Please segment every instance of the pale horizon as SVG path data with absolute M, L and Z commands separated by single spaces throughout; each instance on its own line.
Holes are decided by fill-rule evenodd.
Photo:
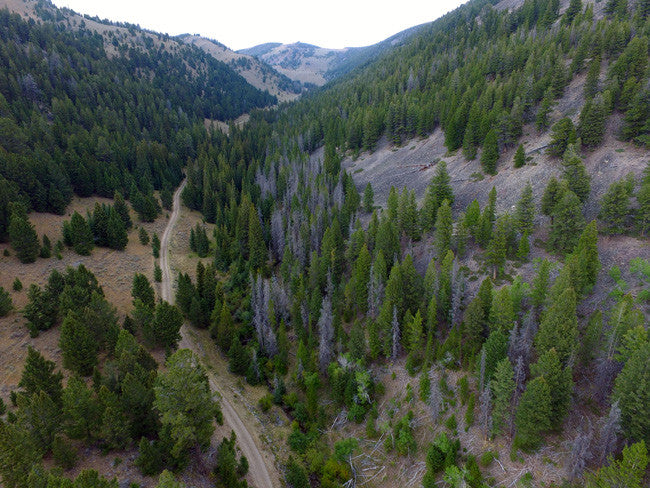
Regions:
M 234 50 L 249 48 L 263 43 L 276 42 L 287 44 L 299 42 L 335 49 L 372 45 L 411 27 L 435 20 L 462 4 L 464 0 L 443 0 L 435 2 L 418 0 L 403 0 L 396 9 L 394 2 L 383 1 L 373 2 L 366 0 L 355 2 L 336 0 L 328 2 L 325 9 L 294 0 L 231 2 L 207 2 L 203 0 L 187 0 L 183 2 L 140 0 L 113 0 L 109 2 L 97 0 L 52 0 L 56 6 L 69 8 L 81 14 L 86 14 L 115 22 L 126 22 L 138 25 L 142 28 L 174 36 L 182 34 L 197 34 L 217 41 Z

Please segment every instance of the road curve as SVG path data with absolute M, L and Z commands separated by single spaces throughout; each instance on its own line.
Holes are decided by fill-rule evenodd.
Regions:
M 228 399 L 228 397 L 219 385 L 214 374 L 206 367 L 206 372 L 212 390 L 218 392 L 221 398 L 221 408 L 225 425 L 231 428 L 236 433 L 238 446 L 249 462 L 248 482 L 255 488 L 273 488 L 273 483 L 266 463 L 251 434 Z M 160 259 L 160 266 L 162 271 L 161 298 L 173 304 L 175 298 L 172 292 L 172 286 L 171 271 L 169 263 L 169 244 L 173 230 L 180 213 L 180 195 L 186 183 L 185 179 L 173 195 L 173 209 L 161 240 Z M 194 339 L 187 329 L 187 325 L 184 324 L 181 329 L 181 340 L 178 347 L 191 349 L 200 359 L 202 355 L 198 352 L 202 349 Z

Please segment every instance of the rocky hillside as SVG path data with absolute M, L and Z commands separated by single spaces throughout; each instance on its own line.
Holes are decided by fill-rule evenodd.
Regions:
M 300 81 L 293 80 L 252 55 L 235 52 L 217 41 L 195 35 L 180 35 L 179 37 L 183 42 L 197 46 L 218 60 L 227 64 L 243 77 L 253 86 L 263 91 L 267 91 L 281 102 L 294 100 L 302 93 L 303 87 Z
M 399 33 L 379 43 L 364 47 L 348 47 L 341 49 L 330 49 L 299 42 L 291 44 L 267 43 L 238 51 L 240 53 L 255 57 L 263 61 L 291 79 L 305 83 L 320 86 L 355 69 L 375 59 L 388 49 L 403 44 L 423 26 L 415 26 Z

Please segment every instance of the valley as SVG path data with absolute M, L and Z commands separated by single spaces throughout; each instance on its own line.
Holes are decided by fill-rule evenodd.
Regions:
M 268 43 L 237 51 L 200 34 L 175 37 L 58 8 L 46 0 L 0 0 L 0 127 L 0 484 L 7 488 L 420 488 L 644 488 L 650 478 L 650 6 L 649 0 L 471 0 L 433 22 L 417 25 L 371 46 L 333 50 L 305 43 Z

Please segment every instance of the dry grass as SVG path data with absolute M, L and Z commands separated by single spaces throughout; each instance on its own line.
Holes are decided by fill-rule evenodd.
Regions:
M 95 274 L 109 302 L 116 306 L 121 320 L 131 309 L 131 297 L 130 293 L 133 276 L 136 272 L 146 274 L 153 283 L 153 257 L 150 245 L 142 246 L 138 239 L 138 227 L 143 226 L 151 236 L 155 232 L 161 235 L 167 221 L 165 213 L 153 223 L 137 223 L 135 214 L 131 214 L 135 224 L 129 235 L 129 243 L 126 249 L 120 252 L 104 248 L 95 248 L 90 256 L 79 256 L 70 249 L 64 249 L 61 261 L 55 258 L 39 259 L 33 264 L 21 264 L 11 250 L 11 256 L 6 257 L 1 254 L 10 247 L 6 244 L 0 244 L 0 285 L 11 293 L 15 309 L 8 317 L 0 319 L 0 396 L 7 402 L 10 392 L 16 388 L 22 374 L 24 360 L 30 345 L 38 350 L 47 358 L 55 362 L 58 368 L 67 376 L 68 372 L 63 370 L 61 352 L 58 346 L 59 327 L 41 333 L 37 338 L 29 338 L 25 320 L 19 311 L 27 302 L 27 289 L 32 282 L 44 286 L 51 271 L 55 269 L 63 272 L 67 267 L 82 264 Z M 146 487 L 155 486 L 155 480 L 140 476 L 133 464 L 138 449 L 104 455 L 97 449 L 79 445 L 80 462 L 71 475 L 83 469 L 94 468 L 107 477 L 117 476 L 121 480 L 129 479 Z M 39 235 L 47 234 L 54 244 L 61 237 L 62 223 L 76 210 L 83 215 L 94 207 L 95 202 L 112 203 L 108 198 L 75 198 L 67 209 L 64 216 L 34 213 L 29 216 Z M 12 283 L 17 276 L 23 284 L 23 290 L 19 292 L 12 291 Z M 164 358 L 164 351 L 151 351 L 157 361 L 162 362 Z M 116 458 L 122 459 L 121 463 L 115 463 Z

